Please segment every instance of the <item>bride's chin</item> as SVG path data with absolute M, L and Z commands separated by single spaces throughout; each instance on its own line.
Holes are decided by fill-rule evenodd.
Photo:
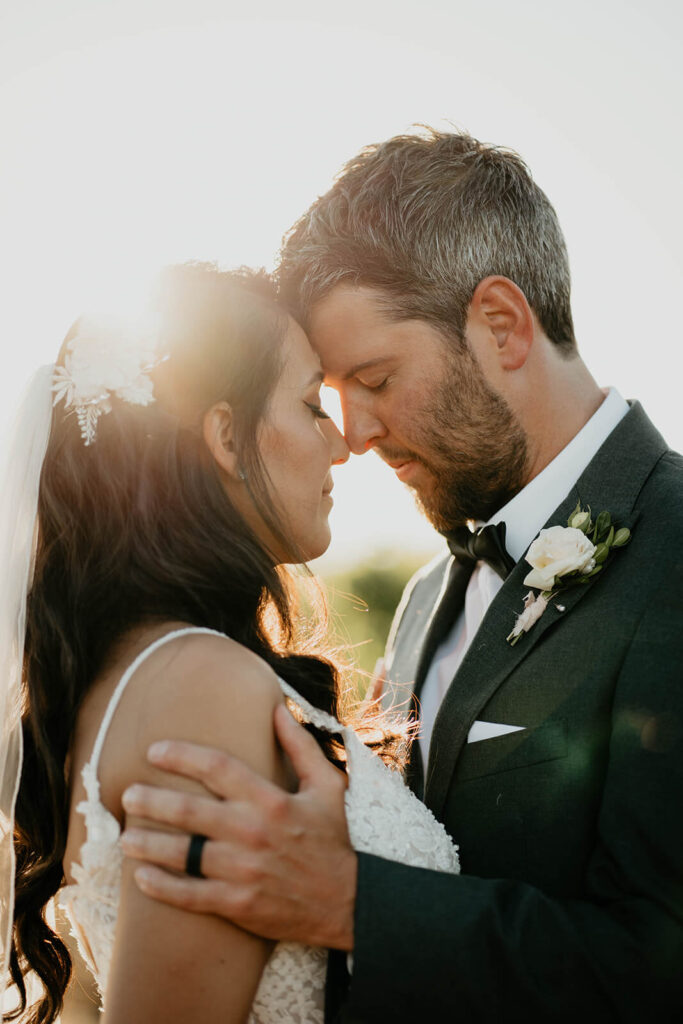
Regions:
M 309 538 L 306 544 L 303 561 L 308 562 L 320 557 L 326 552 L 330 545 L 331 539 L 331 534 L 329 526 L 325 523 L 325 528 L 318 531 L 318 535 L 313 541 Z
M 331 539 L 331 533 L 328 525 L 325 530 L 319 530 L 317 535 L 314 540 L 309 536 L 296 553 L 294 552 L 283 553 L 276 559 L 276 564 L 285 565 L 292 565 L 308 563 L 320 557 L 326 552 L 330 545 Z

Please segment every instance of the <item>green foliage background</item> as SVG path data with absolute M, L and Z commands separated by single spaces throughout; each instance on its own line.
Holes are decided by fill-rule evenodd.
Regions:
M 354 667 L 357 689 L 363 693 L 372 674 L 377 660 L 382 656 L 395 611 L 405 586 L 414 573 L 425 561 L 424 557 L 389 550 L 380 552 L 361 562 L 353 564 L 348 570 L 323 575 L 323 579 L 330 607 L 331 629 L 337 645 L 350 655 L 349 659 Z

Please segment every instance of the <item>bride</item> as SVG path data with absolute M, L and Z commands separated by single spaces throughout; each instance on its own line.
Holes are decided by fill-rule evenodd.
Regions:
M 346 442 L 320 406 L 321 367 L 301 328 L 278 304 L 273 287 L 265 275 L 221 272 L 209 265 L 189 265 L 168 271 L 152 317 L 135 327 L 82 317 L 68 335 L 40 402 L 55 403 L 41 443 L 35 396 L 33 426 L 37 445 L 16 494 L 37 519 L 35 547 L 24 571 L 5 574 L 19 597 L 2 603 L 11 627 L 1 624 L 3 668 L 12 667 L 9 637 L 19 622 L 19 672 L 7 675 L 6 707 L 13 709 L 12 685 L 21 678 L 23 761 L 15 815 L 16 881 L 9 970 L 26 1016 L 30 999 L 29 975 L 37 975 L 43 989 L 30 1021 L 51 1024 L 60 1011 L 71 968 L 69 953 L 44 916 L 55 894 L 68 912 L 80 949 L 101 990 L 105 1024 L 199 1021 L 321 1024 L 327 952 L 290 943 L 270 944 L 215 916 L 187 913 L 143 896 L 121 849 L 121 831 L 136 822 L 122 807 L 122 794 L 131 783 L 161 781 L 145 755 L 152 742 L 172 736 L 226 749 L 282 788 L 293 788 L 295 775 L 273 737 L 273 711 L 283 701 L 308 725 L 329 758 L 348 774 L 347 819 L 353 846 L 426 867 L 457 872 L 457 855 L 447 835 L 382 760 L 392 742 L 388 729 L 377 754 L 364 746 L 343 712 L 338 672 L 298 631 L 293 593 L 283 565 L 317 557 L 328 546 L 333 466 L 348 460 Z M 10 716 L 1 810 L 11 816 L 18 721 Z M 177 776 L 176 788 L 200 792 L 201 786 Z M 3 883 L 12 867 L 2 861 Z M 405 841 L 413 828 L 420 842 Z

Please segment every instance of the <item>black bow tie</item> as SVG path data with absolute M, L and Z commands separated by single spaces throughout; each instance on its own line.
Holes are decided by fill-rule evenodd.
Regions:
M 461 564 L 472 565 L 479 561 L 486 562 L 504 581 L 516 564 L 505 548 L 506 526 L 504 522 L 498 524 L 485 526 L 473 533 L 466 525 L 458 526 L 446 535 L 449 549 Z

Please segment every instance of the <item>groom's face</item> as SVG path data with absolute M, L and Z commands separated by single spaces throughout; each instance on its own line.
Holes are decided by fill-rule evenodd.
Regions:
M 326 381 L 340 393 L 346 439 L 356 455 L 373 448 L 412 490 L 435 528 L 444 531 L 468 519 L 486 520 L 523 486 L 527 438 L 503 397 L 491 388 L 468 345 L 445 337 L 436 327 L 421 319 L 397 320 L 391 316 L 390 298 L 371 288 L 339 285 L 313 307 L 310 319 L 310 337 L 322 360 Z

